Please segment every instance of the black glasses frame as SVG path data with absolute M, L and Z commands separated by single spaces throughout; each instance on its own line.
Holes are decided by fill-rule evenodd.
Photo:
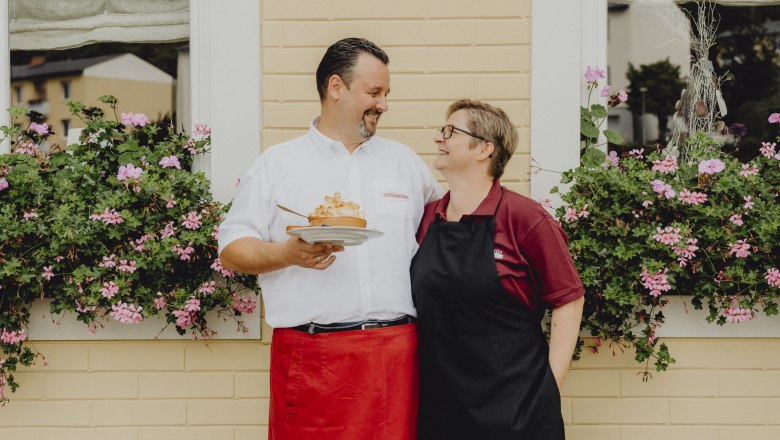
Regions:
M 481 140 L 485 142 L 491 142 L 491 141 L 466 130 L 456 127 L 450 124 L 451 125 L 445 125 L 440 127 L 436 129 L 436 132 L 441 134 L 444 140 L 450 139 L 455 131 L 457 131 Z

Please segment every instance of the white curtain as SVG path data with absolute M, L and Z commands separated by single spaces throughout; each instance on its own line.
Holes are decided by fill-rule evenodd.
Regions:
M 172 42 L 188 40 L 190 34 L 189 17 L 189 0 L 9 0 L 9 21 L 10 35 L 9 42 L 11 50 L 66 49 L 88 44 L 113 41 L 124 42 Z

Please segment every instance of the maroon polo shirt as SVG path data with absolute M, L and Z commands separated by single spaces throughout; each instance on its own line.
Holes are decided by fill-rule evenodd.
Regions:
M 496 179 L 487 196 L 473 213 L 461 217 L 461 222 L 489 220 L 495 211 L 496 228 L 494 239 L 494 253 L 497 271 L 505 289 L 533 311 L 541 307 L 555 308 L 584 296 L 584 289 L 577 273 L 568 248 L 566 235 L 560 225 L 538 202 L 502 187 Z M 443 198 L 426 205 L 417 236 L 418 243 L 422 243 L 430 225 L 437 216 L 446 220 L 446 211 L 450 198 L 448 191 Z

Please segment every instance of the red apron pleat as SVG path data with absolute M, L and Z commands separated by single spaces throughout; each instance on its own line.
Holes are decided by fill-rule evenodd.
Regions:
M 367 439 L 412 440 L 416 438 L 417 396 L 417 336 L 415 323 L 380 329 L 349 331 L 313 335 L 289 329 L 275 329 L 273 334 L 271 360 L 271 399 L 269 421 L 269 440 L 301 440 L 305 439 L 362 440 Z

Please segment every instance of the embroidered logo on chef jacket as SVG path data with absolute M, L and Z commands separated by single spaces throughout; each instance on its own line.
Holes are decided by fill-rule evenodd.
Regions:
M 494 249 L 494 258 L 497 259 L 503 259 L 503 253 L 502 251 L 498 249 Z
M 373 180 L 375 199 L 378 214 L 399 218 L 409 218 L 413 217 L 415 206 L 412 195 L 410 183 L 396 179 L 377 178 Z

